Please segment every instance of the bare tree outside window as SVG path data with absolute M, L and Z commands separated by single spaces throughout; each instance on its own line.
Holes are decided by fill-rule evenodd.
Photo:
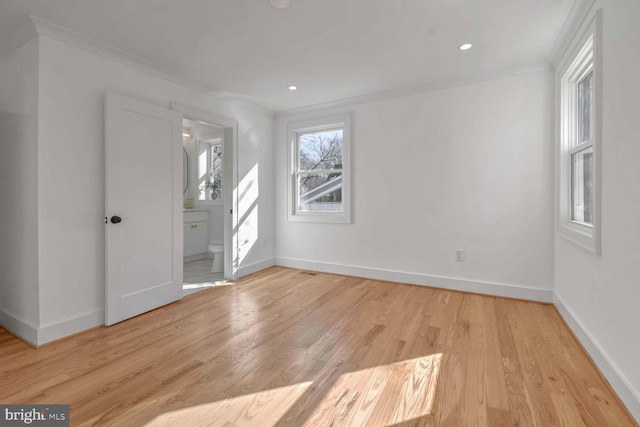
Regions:
M 329 211 L 333 212 L 342 210 L 342 170 L 343 148 L 343 130 L 339 129 L 300 134 L 298 138 L 298 191 L 299 211 Z

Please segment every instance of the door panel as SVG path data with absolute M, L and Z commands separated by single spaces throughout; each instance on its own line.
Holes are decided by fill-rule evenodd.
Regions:
M 106 220 L 106 324 L 110 325 L 179 299 L 182 295 L 182 162 L 182 148 L 181 144 L 182 118 L 176 112 L 120 95 L 108 93 L 106 99 L 105 147 L 106 161 L 106 218 L 116 215 L 122 218 L 122 222 L 116 224 Z

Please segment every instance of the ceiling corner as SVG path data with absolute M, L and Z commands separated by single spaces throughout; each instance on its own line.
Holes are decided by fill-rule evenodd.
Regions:
M 557 67 L 561 57 L 575 31 L 581 24 L 589 12 L 596 2 L 596 0 L 575 0 L 573 5 L 566 19 L 560 32 L 556 38 L 555 42 L 548 56 L 549 63 L 555 68 Z

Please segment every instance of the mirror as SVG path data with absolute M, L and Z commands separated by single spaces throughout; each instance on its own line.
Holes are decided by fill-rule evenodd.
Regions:
M 183 194 L 187 193 L 188 187 L 189 167 L 188 154 L 185 148 L 183 146 Z

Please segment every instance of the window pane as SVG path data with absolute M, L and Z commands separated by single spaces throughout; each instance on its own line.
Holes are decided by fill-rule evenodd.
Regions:
M 198 200 L 216 200 L 222 198 L 222 181 L 223 183 L 222 169 L 223 147 L 221 143 L 202 142 L 199 144 L 198 167 L 198 185 L 199 189 Z
M 311 173 L 298 175 L 298 211 L 319 212 L 342 212 L 343 207 L 342 202 L 342 172 L 327 174 L 321 174 Z
M 210 152 L 211 158 L 211 168 L 209 182 L 210 182 L 209 191 L 209 197 L 212 199 L 222 199 L 222 144 L 216 144 L 211 146 Z
M 571 157 L 572 173 L 572 189 L 571 193 L 572 205 L 571 220 L 592 225 L 593 223 L 593 148 L 590 147 L 586 149 L 573 154 Z
M 578 83 L 578 144 L 591 140 L 592 121 L 591 114 L 592 110 L 593 90 L 593 69 Z
M 343 139 L 343 130 L 322 131 L 304 134 L 300 135 L 298 140 L 299 160 L 299 170 L 303 171 L 341 169 L 342 165 Z

